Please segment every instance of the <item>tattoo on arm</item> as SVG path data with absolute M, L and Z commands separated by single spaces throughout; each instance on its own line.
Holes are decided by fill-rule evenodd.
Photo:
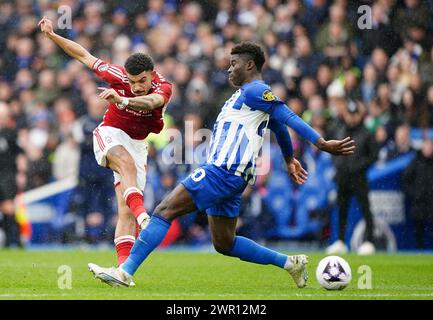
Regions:
M 143 110 L 147 111 L 151 111 L 154 109 L 161 107 L 164 103 L 162 96 L 158 95 L 151 95 L 147 96 L 141 96 L 130 98 L 129 99 L 128 107 L 138 111 Z

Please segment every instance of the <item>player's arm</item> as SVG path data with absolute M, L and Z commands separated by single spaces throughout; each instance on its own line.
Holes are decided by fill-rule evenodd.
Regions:
M 349 136 L 342 140 L 326 140 L 318 133 L 297 115 L 284 103 L 276 103 L 271 112 L 272 116 L 279 121 L 292 128 L 301 136 L 321 150 L 336 155 L 349 155 L 354 154 L 355 147 L 354 142 Z
M 39 21 L 38 26 L 40 26 L 42 32 L 50 39 L 61 48 L 62 48 L 64 52 L 73 58 L 79 61 L 91 69 L 97 60 L 97 58 L 92 55 L 84 48 L 79 44 L 71 40 L 65 38 L 55 33 L 53 27 L 52 21 L 45 17 L 44 17 Z
M 350 155 L 354 153 L 354 141 L 349 137 L 342 140 L 326 140 L 318 133 L 299 117 L 283 102 L 275 96 L 273 94 L 268 87 L 260 84 L 249 87 L 245 92 L 245 98 L 247 106 L 252 106 L 256 109 L 269 113 L 271 117 L 288 126 L 295 130 L 299 135 L 307 140 L 323 151 L 329 152 L 334 155 Z
M 271 118 L 269 122 L 268 127 L 275 135 L 278 143 L 281 149 L 290 177 L 295 183 L 302 184 L 306 182 L 308 174 L 306 170 L 302 167 L 299 161 L 293 157 L 293 147 L 291 141 L 290 135 L 287 129 L 287 126 L 275 119 Z
M 151 111 L 155 109 L 163 106 L 166 102 L 165 98 L 161 94 L 155 93 L 150 94 L 143 96 L 132 97 L 128 98 L 120 96 L 114 89 L 108 88 L 99 87 L 98 89 L 103 91 L 99 95 L 99 97 L 117 105 L 121 108 L 129 107 L 136 110 L 140 110 Z
M 154 93 L 147 95 L 143 96 L 139 96 L 131 98 L 127 98 L 128 100 L 127 106 L 130 108 L 137 110 L 145 110 L 150 111 L 161 107 L 165 104 L 165 100 L 163 96 L 159 94 Z

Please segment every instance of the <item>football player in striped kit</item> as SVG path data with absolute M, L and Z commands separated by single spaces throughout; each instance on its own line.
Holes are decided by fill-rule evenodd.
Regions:
M 342 140 L 326 140 L 294 113 L 280 100 L 272 92 L 270 88 L 261 78 L 261 69 L 265 61 L 264 53 L 259 45 L 249 42 L 243 42 L 233 47 L 231 52 L 230 67 L 228 71 L 230 83 L 239 88 L 224 105 L 215 123 L 207 163 L 197 169 L 180 184 L 157 206 L 148 226 L 140 234 L 126 262 L 118 268 L 104 268 L 89 263 L 90 270 L 102 281 L 113 286 L 129 286 L 136 271 L 141 264 L 163 239 L 169 228 L 172 220 L 178 217 L 197 210 L 207 213 L 214 248 L 220 253 L 227 256 L 236 257 L 244 261 L 260 264 L 271 264 L 287 271 L 291 276 L 299 288 L 305 287 L 307 279 L 306 266 L 309 258 L 305 255 L 297 255 L 289 256 L 264 247 L 250 239 L 236 235 L 236 225 L 242 193 L 246 186 L 254 183 L 256 175 L 256 161 L 263 142 L 263 131 L 268 125 L 273 127 L 289 167 L 289 172 L 299 177 L 298 182 L 304 182 L 307 174 L 300 168 L 293 170 L 292 148 L 286 125 L 292 127 L 297 133 L 322 150 L 335 155 L 349 155 L 354 153 L 354 141 L 349 137 Z

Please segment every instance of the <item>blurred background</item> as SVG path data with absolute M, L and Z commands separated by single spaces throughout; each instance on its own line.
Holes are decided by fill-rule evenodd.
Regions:
M 191 121 L 195 130 L 203 128 L 211 129 L 221 107 L 234 91 L 227 81 L 230 48 L 243 39 L 259 42 L 268 54 L 262 75 L 277 96 L 288 104 L 296 113 L 329 140 L 362 125 L 365 142 L 354 159 L 334 159 L 300 139 L 291 131 L 295 154 L 309 172 L 309 181 L 303 186 L 295 186 L 287 176 L 284 161 L 273 136 L 269 140 L 269 154 L 264 154 L 261 160 L 270 164 L 270 172 L 259 177 L 256 185 L 245 190 L 238 233 L 262 242 L 316 249 L 324 248 L 339 238 L 338 207 L 340 177 L 346 177 L 347 188 L 355 194 L 360 190 L 368 195 L 367 205 L 374 218 L 373 240 L 378 250 L 433 250 L 433 79 L 433 1 L 409 0 L 347 1 L 308 0 L 130 1 L 73 1 L 17 0 L 0 2 L 0 153 L 4 149 L 5 133 L 16 135 L 17 152 L 2 154 L 0 161 L 0 178 L 3 191 L 16 184 L 16 220 L 22 245 L 112 245 L 116 215 L 115 200 L 111 171 L 97 166 L 93 156 L 92 130 L 101 120 L 107 106 L 97 95 L 97 87 L 104 84 L 84 66 L 68 57 L 40 32 L 37 23 L 44 14 L 55 22 L 62 15 L 56 10 L 63 5 L 71 7 L 72 21 L 71 28 L 57 29 L 57 33 L 79 43 L 95 56 L 120 66 L 132 52 L 146 52 L 154 58 L 157 71 L 174 84 L 174 92 L 165 114 L 165 129 L 161 134 L 147 138 L 150 144 L 145 204 L 150 213 L 163 197 L 200 163 L 169 165 L 162 160 L 163 150 L 170 146 L 169 129 L 177 129 L 185 136 L 185 121 Z M 191 246 L 211 245 L 206 216 L 202 214 L 193 214 L 176 220 L 162 246 L 181 244 Z M 354 250 L 363 240 L 366 226 L 359 201 L 350 197 L 343 241 Z M 0 246 L 19 246 L 19 240 L 7 239 L 1 227 L 10 222 L 8 215 L 0 213 Z M 370 8 L 366 29 L 359 24 L 362 14 L 357 11 L 362 4 Z M 366 174 L 369 190 L 359 187 L 356 177 Z M 183 143 L 200 148 L 201 141 L 187 141 Z

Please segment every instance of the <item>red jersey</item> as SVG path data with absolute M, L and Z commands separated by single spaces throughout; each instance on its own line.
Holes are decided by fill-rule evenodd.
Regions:
M 162 107 L 149 111 L 142 110 L 138 111 L 127 107 L 121 109 L 115 104 L 110 104 L 104 116 L 101 126 L 111 126 L 122 130 L 129 135 L 132 139 L 141 140 L 145 139 L 150 132 L 159 133 L 162 129 L 164 125 L 163 118 L 164 112 L 172 93 L 172 84 L 167 82 L 157 71 L 152 72 L 151 88 L 148 93 L 149 95 L 154 93 L 162 95 L 165 103 Z M 109 84 L 111 88 L 115 90 L 121 97 L 135 97 L 131 90 L 127 76 L 124 67 L 111 64 L 98 59 L 93 66 L 93 70 L 98 76 Z

